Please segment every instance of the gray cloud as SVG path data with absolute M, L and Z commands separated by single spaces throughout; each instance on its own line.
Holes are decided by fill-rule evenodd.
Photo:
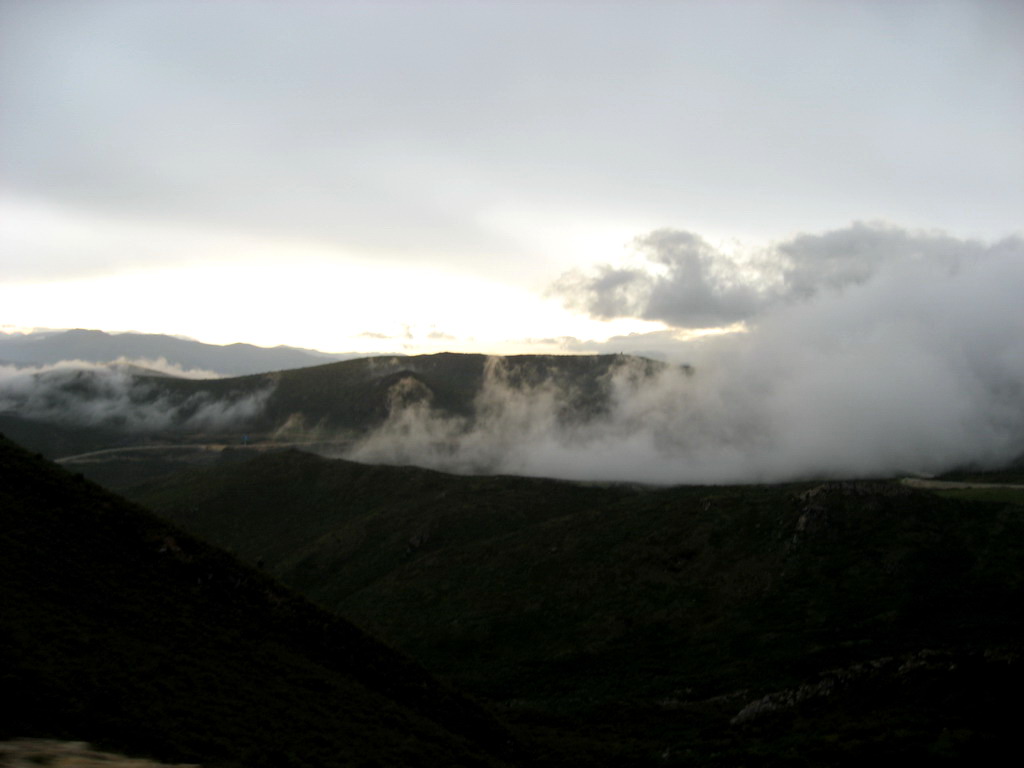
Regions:
M 1024 455 L 1024 315 L 1019 307 L 1024 280 L 1024 242 L 1015 239 L 992 246 L 954 244 L 942 236 L 910 237 L 897 231 L 855 230 L 793 241 L 791 259 L 836 248 L 838 262 L 813 281 L 817 292 L 809 295 L 790 287 L 789 299 L 766 303 L 748 332 L 706 337 L 675 346 L 694 365 L 691 372 L 673 365 L 651 375 L 626 357 L 605 383 L 612 402 L 606 413 L 585 422 L 562 418 L 571 395 L 546 384 L 531 388 L 514 387 L 493 363 L 472 419 L 447 419 L 421 400 L 394 411 L 388 423 L 358 446 L 350 456 L 361 460 L 420 464 L 448 470 L 679 483 L 765 482 L 805 478 L 930 474 L 965 465 L 993 467 Z M 899 256 L 874 262 L 875 253 L 887 243 L 903 244 Z M 864 246 L 864 256 L 847 265 L 847 237 Z
M 488 217 L 508 209 L 571 219 L 671 220 L 687 210 L 699 226 L 730 232 L 741 221 L 756 233 L 776 232 L 780 222 L 835 222 L 853 211 L 969 231 L 1005 232 L 1023 206 L 1024 155 L 1014 127 L 1020 124 L 1021 15 L 1003 3 L 872 4 L 718 3 L 600 4 L 583 11 L 577 3 L 247 3 L 12 0 L 0 4 L 0 172 L 11 196 L 124 219 L 309 240 L 418 260 L 438 258 L 515 278 L 542 260 Z M 31 262 L 71 269 L 40 246 Z M 123 261 L 167 258 L 141 248 Z
M 765 289 L 754 282 L 744 282 L 741 265 L 728 256 L 716 250 L 699 236 L 689 232 L 664 229 L 635 240 L 634 245 L 652 268 L 615 268 L 608 265 L 599 266 L 591 276 L 576 271 L 563 276 L 553 290 L 565 297 L 567 305 L 599 318 L 634 317 L 667 321 L 674 325 L 690 327 L 711 327 L 728 325 L 751 316 L 766 303 Z
M 670 330 L 648 332 L 614 336 L 602 341 L 590 340 L 583 340 L 573 337 L 565 337 L 547 340 L 551 344 L 568 353 L 629 354 L 656 360 L 670 361 L 676 363 L 685 363 L 691 353 L 690 345 L 680 339 L 678 332 Z
M 885 268 L 926 260 L 938 268 L 950 269 L 988 254 L 1019 253 L 1024 242 L 1017 237 L 990 244 L 931 232 L 913 232 L 883 224 L 855 223 L 849 227 L 820 234 L 802 234 L 741 258 L 720 251 L 692 232 L 662 229 L 634 241 L 636 249 L 645 262 L 640 266 L 621 269 L 602 264 L 589 274 L 576 271 L 564 275 L 552 288 L 569 306 L 600 318 L 631 317 L 662 321 L 679 328 L 717 327 L 753 320 L 775 306 L 808 300 L 822 292 L 836 293 L 868 281 Z
M 961 239 L 937 232 L 913 232 L 900 228 L 881 224 L 855 223 L 849 227 L 820 234 L 802 234 L 775 246 L 771 259 L 778 264 L 782 280 L 780 298 L 789 300 L 809 297 L 821 290 L 836 289 L 865 282 L 885 265 L 910 260 L 933 260 L 940 266 L 952 267 L 961 260 L 976 258 L 987 252 L 1019 251 L 1022 242 L 1017 238 L 1010 238 L 990 245 L 976 240 Z

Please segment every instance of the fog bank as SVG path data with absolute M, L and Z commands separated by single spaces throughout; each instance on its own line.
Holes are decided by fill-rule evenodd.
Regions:
M 992 247 L 955 248 L 947 239 L 931 238 L 930 248 L 916 249 L 906 242 L 892 258 L 871 257 L 870 269 L 857 269 L 848 259 L 839 275 L 833 269 L 811 286 L 804 278 L 761 298 L 756 312 L 736 297 L 755 295 L 734 287 L 719 295 L 719 307 L 741 307 L 749 313 L 748 332 L 695 340 L 685 348 L 694 373 L 675 367 L 642 377 L 626 357 L 605 382 L 611 400 L 607 412 L 582 423 L 562 418 L 569 394 L 545 385 L 526 390 L 510 386 L 497 359 L 492 363 L 476 405 L 476 419 L 445 418 L 423 401 L 393 410 L 387 422 L 347 454 L 358 461 L 417 464 L 446 470 L 671 483 L 763 482 L 805 478 L 933 474 L 964 465 L 996 467 L 1024 453 L 1024 242 L 1014 238 Z
M 201 391 L 186 395 L 175 394 L 158 387 L 158 380 L 135 375 L 132 371 L 134 363 L 109 366 L 76 361 L 67 361 L 56 365 L 20 367 L 0 364 L 0 412 L 11 411 L 23 417 L 67 425 L 95 427 L 104 426 L 135 432 L 151 432 L 170 429 L 181 430 L 200 430 L 226 428 L 242 423 L 263 411 L 271 392 L 269 388 L 260 392 L 220 398 Z M 181 373 L 180 368 L 156 361 L 141 361 L 148 367 Z

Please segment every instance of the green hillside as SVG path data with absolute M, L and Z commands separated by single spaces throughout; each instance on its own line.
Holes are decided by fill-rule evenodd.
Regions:
M 1024 616 L 1024 508 L 950 498 L 877 481 L 778 486 L 650 488 L 590 485 L 512 477 L 457 477 L 419 469 L 363 466 L 290 452 L 150 483 L 134 495 L 166 517 L 214 541 L 401 648 L 436 673 L 485 699 L 531 734 L 587 762 L 658 764 L 853 764 L 881 754 L 924 760 L 986 754 L 1009 738 L 1009 702 L 1021 680 L 1019 656 Z
M 507 764 L 516 749 L 508 733 L 483 711 L 432 679 L 422 669 L 339 618 L 319 610 L 260 573 L 77 476 L 73 476 L 0 438 L 0 685 L 7 706 L 0 722 L 0 741 L 23 737 L 88 741 L 104 749 L 175 762 L 199 762 L 207 766 L 477 766 Z

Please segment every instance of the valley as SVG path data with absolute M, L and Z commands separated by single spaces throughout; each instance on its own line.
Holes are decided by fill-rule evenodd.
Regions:
M 722 765 L 750 758 L 750 751 L 779 749 L 787 732 L 807 751 L 839 760 L 828 740 L 858 734 L 851 762 L 879 750 L 927 750 L 936 744 L 927 733 L 940 720 L 960 730 L 970 751 L 988 748 L 1018 667 L 1024 527 L 1019 507 L 947 500 L 884 481 L 809 483 L 780 486 L 655 488 L 630 485 L 595 486 L 511 477 L 462 478 L 413 468 L 369 467 L 287 452 L 143 485 L 129 494 L 176 522 L 221 545 L 423 662 L 431 671 L 472 693 L 528 731 L 582 739 L 599 752 L 629 744 L 646 751 L 722 750 Z M 943 704 L 921 708 L 929 690 L 943 690 Z
M 598 477 L 564 480 L 492 472 L 529 441 L 537 415 L 559 439 L 586 439 L 634 394 L 664 379 L 685 387 L 700 374 L 624 356 L 487 358 L 470 354 L 364 360 L 230 379 L 192 380 L 90 372 L 43 377 L 0 422 L 42 456 L 24 457 L 7 442 L 6 481 L 12 569 L 41 574 L 45 561 L 75 562 L 81 588 L 134 600 L 105 620 L 89 597 L 72 615 L 59 593 L 27 591 L 18 618 L 7 622 L 17 663 L 10 673 L 29 699 L 35 687 L 71 695 L 72 709 L 31 710 L 4 735 L 76 739 L 160 759 L 228 766 L 269 703 L 240 680 L 220 684 L 214 710 L 241 695 L 253 703 L 217 748 L 152 728 L 127 739 L 131 722 L 118 701 L 169 686 L 193 697 L 192 672 L 175 669 L 176 636 L 158 664 L 135 661 L 104 698 L 95 682 L 58 683 L 74 665 L 96 666 L 90 654 L 105 648 L 126 663 L 140 641 L 131 625 L 167 624 L 166 610 L 186 611 L 189 631 L 225 633 L 240 655 L 224 669 L 241 673 L 244 654 L 265 654 L 266 622 L 282 600 L 311 601 L 286 640 L 308 648 L 311 623 L 350 621 L 426 671 L 390 671 L 400 689 L 413 679 L 467 696 L 503 735 L 473 758 L 421 757 L 418 764 L 618 765 L 858 765 L 879 755 L 952 760 L 996 754 L 1009 737 L 1024 631 L 1024 500 L 1013 486 L 1020 470 L 962 472 L 946 480 L 806 478 L 784 483 L 677 485 Z M 88 481 L 101 484 L 162 518 L 143 539 L 157 541 L 194 576 L 165 587 L 140 557 L 131 574 L 91 570 L 111 545 L 90 542 L 89 508 L 122 508 Z M 153 589 L 204 596 L 206 579 L 189 548 L 205 547 L 236 575 L 213 578 L 233 605 L 255 583 L 262 592 L 244 598 L 252 617 L 231 608 L 191 608 L 143 597 L 128 582 L 156 578 Z M 267 684 L 298 713 L 325 706 L 330 694 L 273 664 Z M 46 649 L 60 664 L 27 654 L 27 638 L 50 634 L 49 613 L 83 640 Z M 229 646 L 218 640 L 189 652 L 188 663 L 220 666 Z M 481 425 L 496 437 L 513 433 L 521 443 L 477 442 Z M 302 713 L 296 734 L 328 727 Z M 462 475 L 430 468 L 434 465 L 461 467 Z M 5 588 L 26 591 L 20 577 Z
M 612 1 L 0 0 L 0 768 L 918 768 L 1002 766 L 1018 751 L 1024 671 L 1024 151 L 1024 1 Z

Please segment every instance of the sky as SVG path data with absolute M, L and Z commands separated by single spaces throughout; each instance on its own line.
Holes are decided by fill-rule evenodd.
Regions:
M 341 2 L 0 0 L 0 331 L 79 327 L 178 334 L 213 343 L 285 344 L 331 351 L 644 352 L 685 357 L 701 338 L 789 325 L 778 317 L 799 315 L 861 287 L 920 279 L 920 260 L 969 276 L 971 259 L 1024 261 L 1024 3 L 1009 0 L 872 2 Z M 1011 305 L 1001 300 L 988 325 L 1014 324 Z M 988 266 L 983 274 L 1019 279 L 1021 270 Z M 835 304 L 884 313 L 887 307 L 859 300 Z

